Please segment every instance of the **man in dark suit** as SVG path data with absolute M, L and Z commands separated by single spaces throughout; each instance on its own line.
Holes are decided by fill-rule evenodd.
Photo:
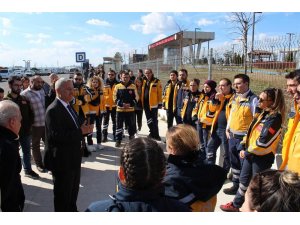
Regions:
M 19 143 L 18 134 L 21 126 L 21 122 L 22 118 L 20 110 L 17 104 L 12 101 L 8 100 L 4 100 L 0 102 L 0 211 L 7 212 L 19 212 L 23 211 L 24 206 L 25 198 L 23 187 L 21 181 L 20 172 L 22 168 L 20 155 L 19 154 Z
M 93 125 L 81 124 L 75 111 L 69 103 L 73 98 L 73 84 L 71 79 L 61 78 L 55 83 L 55 89 L 57 98 L 51 103 L 46 112 L 45 127 L 46 131 L 45 154 L 44 162 L 46 168 L 52 172 L 54 187 L 54 207 L 55 211 L 72 212 L 77 211 L 77 207 L 76 203 L 79 190 L 80 179 L 81 161 L 82 154 L 81 151 L 81 145 L 82 135 L 83 135 L 93 132 Z

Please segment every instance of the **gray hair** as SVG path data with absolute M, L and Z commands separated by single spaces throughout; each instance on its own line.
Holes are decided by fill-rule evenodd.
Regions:
M 20 116 L 20 110 L 18 105 L 12 101 L 10 100 L 4 100 L 0 102 L 0 126 L 6 126 L 11 118 L 17 117 Z
M 55 86 L 55 91 L 56 91 L 61 88 L 64 84 L 70 81 L 73 81 L 71 79 L 65 78 L 60 78 L 56 81 Z

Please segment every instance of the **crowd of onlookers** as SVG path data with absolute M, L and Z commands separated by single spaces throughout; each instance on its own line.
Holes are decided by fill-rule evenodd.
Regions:
M 51 172 L 54 186 L 54 211 L 77 211 L 76 203 L 79 189 L 81 156 L 87 157 L 92 153 L 106 148 L 103 144 L 111 139 L 115 142 L 115 147 L 121 147 L 125 132 L 129 133 L 129 141 L 122 150 L 118 175 L 118 192 L 107 200 L 92 203 L 86 211 L 214 211 L 218 194 L 227 178 L 232 181 L 232 186 L 223 190 L 226 195 L 234 195 L 234 200 L 219 207 L 224 211 L 234 212 L 243 211 L 300 211 L 300 146 L 300 142 L 298 122 L 300 117 L 300 69 L 286 74 L 287 89 L 294 107 L 287 109 L 283 91 L 279 88 L 270 87 L 257 94 L 250 89 L 250 77 L 245 74 L 236 74 L 233 79 L 223 78 L 219 81 L 209 80 L 202 82 L 197 78 L 188 79 L 188 70 L 184 69 L 170 71 L 168 80 L 164 87 L 149 67 L 144 70 L 139 69 L 136 75 L 130 70 L 119 71 L 109 70 L 106 75 L 103 69 L 93 69 L 83 74 L 78 71 L 68 78 L 60 78 L 55 74 L 51 74 L 49 84 L 39 76 L 35 76 L 30 79 L 15 76 L 8 78 L 9 91 L 6 95 L 0 88 L 0 169 L 1 207 L 2 211 L 23 211 L 25 197 L 20 177 L 22 164 L 26 176 L 37 180 L 40 176 L 32 169 L 31 155 L 39 173 Z M 165 140 L 159 134 L 158 109 L 166 110 L 168 129 Z M 142 127 L 143 112 L 145 114 L 150 134 L 145 138 L 138 137 Z M 283 163 L 278 170 L 270 170 L 275 160 L 275 155 L 281 150 Z M 216 165 L 217 149 L 221 149 L 222 166 Z M 157 141 L 166 142 L 167 159 Z M 45 144 L 45 156 L 42 157 L 40 146 L 41 139 Z M 112 124 L 112 135 L 108 134 L 109 120 Z M 93 143 L 94 127 L 96 131 L 96 143 Z M 283 129 L 288 116 L 288 129 Z M 22 161 L 19 154 L 19 145 L 22 151 Z M 199 90 L 202 83 L 203 89 Z

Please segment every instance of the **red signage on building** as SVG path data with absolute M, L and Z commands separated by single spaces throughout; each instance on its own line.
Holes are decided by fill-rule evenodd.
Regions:
M 172 41 L 176 40 L 176 34 L 174 35 L 161 40 L 150 45 L 149 44 L 149 49 L 156 47 L 160 45 L 165 44 Z

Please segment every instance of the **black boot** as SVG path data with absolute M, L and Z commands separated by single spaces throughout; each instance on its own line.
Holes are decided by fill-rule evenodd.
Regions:
M 108 141 L 106 134 L 104 137 L 103 135 L 102 143 L 104 143 Z

